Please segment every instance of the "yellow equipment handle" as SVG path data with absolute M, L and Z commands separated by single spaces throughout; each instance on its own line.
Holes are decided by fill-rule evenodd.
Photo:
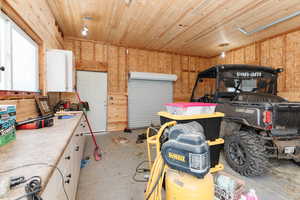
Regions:
M 151 151 L 150 146 L 151 144 L 156 145 L 156 156 L 160 154 L 160 147 L 161 145 L 159 140 L 161 136 L 162 135 L 164 130 L 168 127 L 176 125 L 178 123 L 175 121 L 170 121 L 172 122 L 168 122 L 161 126 L 159 130 L 156 135 L 152 136 L 149 135 L 150 133 L 151 128 L 148 128 L 147 131 L 146 136 L 147 134 L 147 140 L 148 158 L 150 170 L 152 167 L 152 162 Z

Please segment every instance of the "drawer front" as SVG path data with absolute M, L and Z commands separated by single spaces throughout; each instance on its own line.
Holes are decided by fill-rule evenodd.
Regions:
M 81 159 L 82 159 L 85 146 L 86 136 L 82 133 L 86 133 L 86 130 L 87 126 L 85 122 L 86 121 L 82 119 L 79 125 L 75 131 L 75 139 L 76 140 L 72 141 L 73 151 L 73 156 L 74 160 L 73 161 L 72 172 L 74 175 L 73 177 L 72 194 L 74 200 L 76 197 L 78 182 L 79 181 L 80 169 Z
M 85 118 L 84 115 L 81 119 L 81 120 L 76 130 L 78 131 L 78 133 L 84 134 L 85 133 L 89 133 L 89 129 Z
M 57 166 L 63 174 L 64 178 L 64 182 L 63 184 L 61 176 L 57 170 L 55 170 L 50 179 L 42 195 L 43 199 L 47 199 L 64 200 L 66 199 L 65 193 L 63 189 L 62 184 L 64 185 L 67 194 L 70 200 L 75 200 L 80 171 L 80 165 L 85 145 L 85 136 L 82 134 L 86 128 L 86 125 L 83 119 L 80 123 L 77 127 L 63 154 Z
M 42 195 L 43 200 L 44 199 L 49 199 L 64 200 L 66 199 L 66 195 L 63 186 L 65 187 L 66 193 L 68 190 L 67 177 L 66 177 L 68 173 L 68 169 L 70 165 L 69 163 L 70 163 L 71 158 L 67 148 L 61 158 L 57 166 L 61 172 L 62 176 L 57 169 L 53 169 L 55 170 L 50 178 L 48 183 Z M 71 200 L 69 194 L 67 193 L 69 197 L 70 200 Z M 62 178 L 63 175 L 64 181 Z

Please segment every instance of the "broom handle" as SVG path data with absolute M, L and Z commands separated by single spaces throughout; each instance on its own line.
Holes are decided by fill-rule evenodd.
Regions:
M 93 141 L 97 149 L 99 149 L 99 145 L 97 143 L 96 138 L 93 132 L 89 121 L 86 113 L 84 111 L 83 113 L 84 115 L 87 123 L 88 125 L 88 127 L 93 139 Z M 78 92 L 76 90 L 76 94 L 80 104 L 81 103 L 82 103 L 81 99 Z

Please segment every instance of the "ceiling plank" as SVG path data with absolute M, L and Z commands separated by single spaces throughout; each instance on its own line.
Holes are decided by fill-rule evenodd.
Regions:
M 249 36 L 243 34 L 238 31 L 236 27 L 241 27 L 247 30 L 251 30 L 270 23 L 280 18 L 288 15 L 300 9 L 300 1 L 290 0 L 249 0 L 245 1 L 227 0 L 202 0 L 198 1 L 192 0 L 150 0 L 132 0 L 131 4 L 127 5 L 125 0 L 87 0 L 83 1 L 79 0 L 47 0 L 50 7 L 57 21 L 65 36 L 78 37 L 82 37 L 80 31 L 85 23 L 89 28 L 89 35 L 87 39 L 102 41 L 121 46 L 144 49 L 165 51 L 188 55 L 193 55 L 209 57 L 214 56 L 222 52 L 269 37 L 300 27 L 299 16 L 262 31 Z M 93 17 L 92 21 L 84 21 L 82 18 L 86 16 Z M 217 47 L 222 43 L 229 43 L 229 47 Z

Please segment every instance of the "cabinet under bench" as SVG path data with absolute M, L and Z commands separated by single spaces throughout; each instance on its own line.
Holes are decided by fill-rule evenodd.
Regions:
M 39 176 L 42 180 L 42 190 L 41 195 L 44 200 L 75 200 L 80 171 L 80 165 L 85 145 L 85 137 L 83 133 L 88 132 L 85 120 L 81 112 L 70 119 L 54 119 L 54 127 L 32 130 L 27 130 L 17 131 L 17 138 L 15 141 L 0 148 L 0 172 L 6 171 L 11 169 L 15 170 L 5 173 L 0 173 L 0 180 L 16 177 L 23 176 L 27 179 L 34 176 Z M 25 184 L 22 184 L 9 192 L 5 197 L 0 199 L 9 200 L 14 200 L 21 196 L 25 195 Z

